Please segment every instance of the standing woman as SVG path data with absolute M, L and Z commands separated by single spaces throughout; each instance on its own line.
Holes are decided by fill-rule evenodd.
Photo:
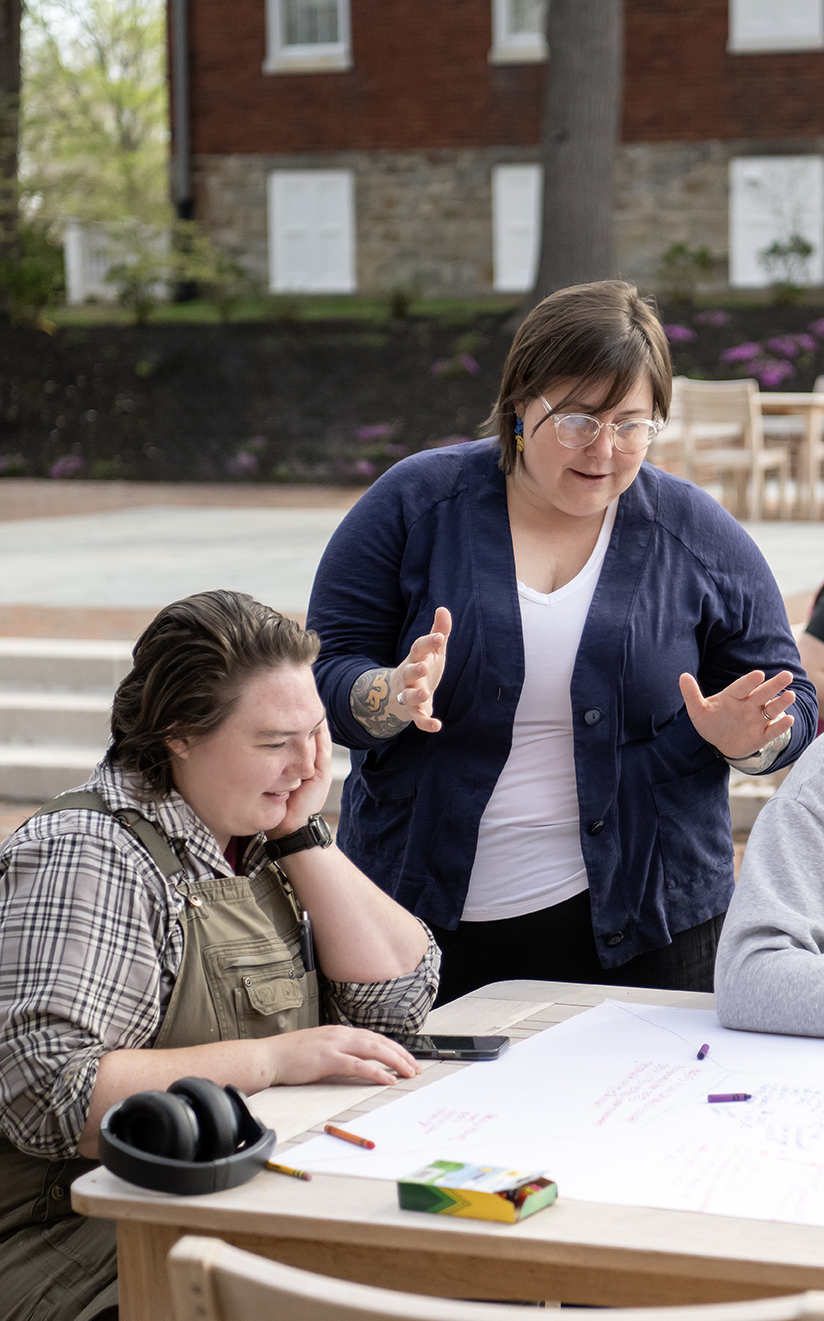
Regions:
M 727 764 L 755 773 L 793 761 L 814 735 L 816 697 L 802 671 L 778 587 L 756 546 L 734 519 L 703 491 L 643 461 L 671 403 L 671 367 L 666 340 L 653 308 L 627 283 L 606 281 L 559 291 L 530 312 L 512 344 L 491 423 L 498 437 L 413 456 L 395 466 L 364 495 L 333 536 L 318 571 L 308 617 L 322 639 L 316 676 L 335 740 L 353 749 L 338 838 L 345 852 L 407 908 L 430 923 L 442 949 L 441 999 L 449 999 L 486 982 L 521 977 L 711 990 L 716 941 L 734 884 Z

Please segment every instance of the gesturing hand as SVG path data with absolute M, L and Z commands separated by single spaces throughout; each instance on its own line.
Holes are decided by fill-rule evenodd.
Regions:
M 767 681 L 763 671 L 757 670 L 740 677 L 720 692 L 708 698 L 704 697 L 694 677 L 686 672 L 680 676 L 679 684 L 689 717 L 698 733 L 725 757 L 735 760 L 745 758 L 790 729 L 794 721 L 787 708 L 795 701 L 795 693 L 787 688 L 794 675 L 785 669 Z
M 444 671 L 447 643 L 452 625 L 450 611 L 444 607 L 437 607 L 431 633 L 415 640 L 406 658 L 393 672 L 391 687 L 397 698 L 392 713 L 401 720 L 414 722 L 418 728 L 426 732 L 439 732 L 442 723 L 433 717 L 433 696 Z
M 272 1074 L 270 1085 L 299 1084 L 315 1082 L 325 1078 L 342 1077 L 359 1079 L 365 1083 L 392 1084 L 400 1077 L 413 1077 L 420 1072 L 420 1066 L 402 1046 L 375 1032 L 338 1025 L 328 1025 L 286 1033 L 270 1039 L 272 1051 Z

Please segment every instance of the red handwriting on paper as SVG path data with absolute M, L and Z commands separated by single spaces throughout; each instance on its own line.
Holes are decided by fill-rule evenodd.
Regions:
M 474 1135 L 486 1124 L 494 1121 L 498 1116 L 494 1113 L 452 1109 L 442 1107 L 425 1118 L 418 1120 L 418 1124 L 427 1136 L 443 1131 L 448 1125 L 455 1130 L 450 1136 L 450 1140 L 456 1142 L 465 1141 Z
M 604 1127 L 608 1120 L 617 1118 L 620 1122 L 632 1125 L 643 1124 L 667 1103 L 673 1100 L 683 1087 L 693 1080 L 698 1070 L 688 1066 L 646 1061 L 635 1063 L 630 1071 L 615 1085 L 604 1092 L 593 1102 L 597 1117 L 593 1121 L 596 1128 Z

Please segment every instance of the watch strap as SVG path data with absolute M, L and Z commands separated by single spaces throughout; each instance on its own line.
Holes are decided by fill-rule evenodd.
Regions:
M 328 848 L 332 842 L 331 830 L 320 813 L 311 815 L 306 826 L 282 838 L 266 841 L 265 848 L 270 860 L 275 861 L 295 853 L 315 847 Z

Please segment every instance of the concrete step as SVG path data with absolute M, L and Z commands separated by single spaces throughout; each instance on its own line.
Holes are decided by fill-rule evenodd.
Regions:
M 131 644 L 119 641 L 0 637 L 0 683 L 32 687 L 41 686 L 64 689 L 102 688 L 112 693 L 131 667 Z
M 9 801 L 44 802 L 58 794 L 85 781 L 104 751 L 105 743 L 92 745 L 66 741 L 56 742 L 8 740 L 0 743 L 0 797 Z
M 733 831 L 750 832 L 759 813 L 774 793 L 783 778 L 780 772 L 774 776 L 752 777 L 739 774 L 731 772 L 729 795 L 731 819 Z
M 31 741 L 60 742 L 68 740 L 105 747 L 109 735 L 112 692 L 106 689 L 90 689 L 86 691 L 75 689 L 36 688 L 0 683 L 0 741 Z
M 103 755 L 107 741 L 105 737 L 96 743 L 66 740 L 18 739 L 0 739 L 0 799 L 12 802 L 43 802 L 84 782 Z M 324 809 L 330 816 L 339 814 L 342 784 L 349 772 L 349 758 L 345 749 L 337 749 L 332 760 L 333 779 Z
M 111 705 L 114 691 L 131 666 L 131 643 L 66 639 L 0 638 L 0 798 L 13 802 L 45 801 L 83 782 L 103 755 L 109 739 Z M 336 747 L 333 751 L 333 781 L 324 810 L 331 815 L 338 814 L 342 784 L 349 771 L 349 751 Z

